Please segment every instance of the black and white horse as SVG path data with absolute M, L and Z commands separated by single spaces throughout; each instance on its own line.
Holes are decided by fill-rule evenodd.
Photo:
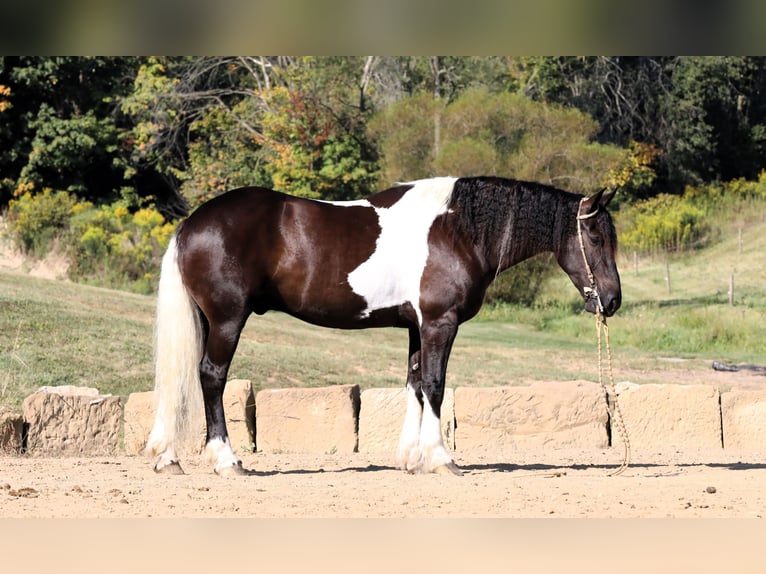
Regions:
M 156 342 L 156 377 L 157 415 L 145 451 L 156 457 L 155 471 L 182 473 L 176 451 L 177 434 L 188 416 L 189 404 L 202 394 L 207 429 L 206 450 L 217 474 L 244 473 L 241 462 L 230 446 L 221 398 L 241 332 L 250 314 L 278 310 L 318 326 L 345 329 L 393 327 L 408 328 L 407 410 L 398 450 L 398 466 L 411 472 L 459 472 L 442 440 L 440 417 L 448 359 L 460 324 L 472 318 L 480 309 L 486 289 L 498 273 L 540 252 L 552 252 L 583 297 L 586 310 L 610 316 L 621 306 L 621 283 L 615 261 L 616 233 L 606 207 L 614 193 L 599 192 L 588 198 L 540 184 L 493 177 L 440 178 L 405 183 L 356 201 L 327 202 L 294 197 L 259 187 L 232 190 L 202 205 L 179 225 L 163 259 L 157 305 Z

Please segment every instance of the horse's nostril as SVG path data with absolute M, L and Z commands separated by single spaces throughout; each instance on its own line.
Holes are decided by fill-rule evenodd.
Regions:
M 610 298 L 605 307 L 606 314 L 610 316 L 614 314 L 619 308 L 621 304 L 621 300 L 619 296 Z

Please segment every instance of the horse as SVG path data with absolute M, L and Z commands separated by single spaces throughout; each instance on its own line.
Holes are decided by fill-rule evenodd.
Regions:
M 324 201 L 296 197 L 262 187 L 244 187 L 226 192 L 201 205 L 178 226 L 161 261 L 155 325 L 155 420 L 144 451 L 154 458 L 154 471 L 182 474 L 176 445 L 195 399 L 204 403 L 206 430 L 204 452 L 216 475 L 247 474 L 228 439 L 222 399 L 228 371 L 248 316 L 277 310 L 317 326 L 339 329 L 394 327 L 409 330 L 406 388 L 406 411 L 396 456 L 397 467 L 412 473 L 462 473 L 443 443 L 440 418 L 448 360 L 459 325 L 478 314 L 489 284 L 504 270 L 539 253 L 552 252 L 583 298 L 585 311 L 612 316 L 621 305 L 621 285 L 616 263 L 617 235 L 607 207 L 615 192 L 602 190 L 588 197 L 539 183 L 485 176 L 477 177 L 438 177 L 399 184 L 357 201 Z

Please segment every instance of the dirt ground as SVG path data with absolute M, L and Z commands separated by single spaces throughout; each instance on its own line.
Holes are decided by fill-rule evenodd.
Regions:
M 351 455 L 253 454 L 242 459 L 249 475 L 231 478 L 218 478 L 200 458 L 182 461 L 187 474 L 180 477 L 153 473 L 149 461 L 141 457 L 55 458 L 8 456 L 0 458 L 0 518 L 206 517 L 301 518 L 418 517 L 422 518 L 515 517 L 734 517 L 745 518 L 762 517 L 766 511 L 766 453 L 719 450 L 698 452 L 631 452 L 631 466 L 619 476 L 607 476 L 622 463 L 622 448 L 518 452 L 511 461 L 486 453 L 456 457 L 464 476 L 410 475 L 394 468 L 386 456 Z

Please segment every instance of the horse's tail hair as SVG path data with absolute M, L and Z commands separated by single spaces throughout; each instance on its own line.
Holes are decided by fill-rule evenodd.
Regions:
M 203 351 L 203 333 L 200 311 L 184 285 L 178 264 L 177 232 L 171 239 L 162 261 L 157 300 L 154 346 L 155 380 L 154 396 L 155 410 L 155 422 L 147 443 L 145 453 L 151 456 L 163 453 L 170 448 L 174 450 L 179 442 L 192 448 L 198 448 L 204 427 L 204 408 L 198 367 Z

